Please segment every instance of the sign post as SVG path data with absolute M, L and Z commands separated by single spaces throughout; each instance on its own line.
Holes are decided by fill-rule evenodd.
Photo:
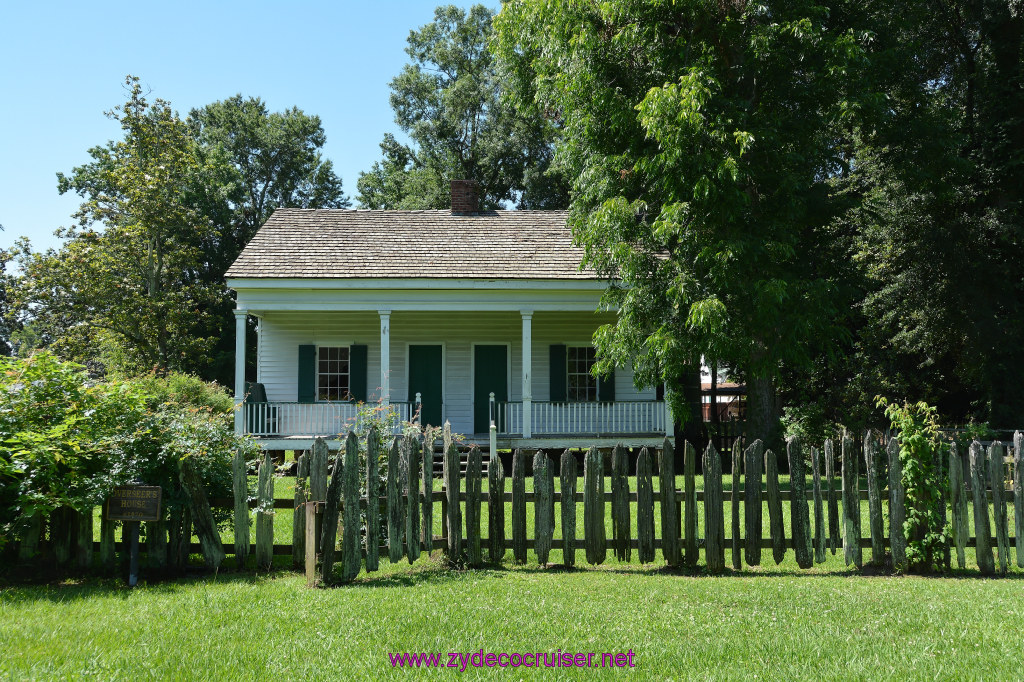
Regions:
M 115 487 L 106 503 L 106 519 L 112 521 L 120 521 L 124 523 L 128 538 L 130 556 L 129 567 L 129 587 L 137 586 L 139 572 L 139 523 L 143 521 L 152 522 L 160 521 L 161 509 L 162 488 L 158 486 L 131 485 Z

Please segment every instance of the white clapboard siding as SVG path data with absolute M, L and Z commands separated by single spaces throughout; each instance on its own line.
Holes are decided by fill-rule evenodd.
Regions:
M 430 313 L 395 311 L 390 318 L 390 368 L 391 400 L 407 401 L 407 349 L 409 344 L 444 344 L 444 418 L 451 421 L 453 430 L 460 433 L 472 433 L 472 345 L 508 343 L 510 347 L 510 401 L 522 400 L 521 347 L 522 331 L 520 314 L 501 312 L 460 312 Z M 258 381 L 264 384 L 269 401 L 297 401 L 298 346 L 306 344 L 322 346 L 360 344 L 368 346 L 368 385 L 371 401 L 380 396 L 380 322 L 376 312 L 270 312 L 261 314 L 258 342 Z M 572 312 L 560 313 L 537 312 L 532 319 L 533 400 L 549 401 L 549 345 L 588 343 L 599 324 L 611 318 L 596 314 Z M 654 400 L 655 389 L 639 391 L 634 387 L 629 367 L 616 370 L 616 398 L 620 401 Z

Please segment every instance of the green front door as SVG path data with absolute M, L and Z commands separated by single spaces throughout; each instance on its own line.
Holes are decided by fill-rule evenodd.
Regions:
M 506 402 L 508 398 L 508 348 L 504 345 L 475 345 L 474 350 L 474 433 L 488 433 L 490 420 L 489 393 L 494 392 L 496 402 Z M 505 425 L 499 422 L 496 427 L 503 432 Z
M 442 418 L 442 345 L 414 345 L 409 347 L 409 402 L 413 404 L 417 392 L 421 393 L 422 407 L 420 422 L 423 425 L 440 426 Z

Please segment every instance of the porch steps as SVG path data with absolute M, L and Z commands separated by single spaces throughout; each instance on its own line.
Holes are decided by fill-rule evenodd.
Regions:
M 435 478 L 439 478 L 443 476 L 443 460 L 440 452 L 435 452 L 433 463 L 433 474 Z M 459 460 L 460 470 L 461 475 L 465 477 L 468 466 L 468 452 L 461 452 Z M 482 458 L 481 467 L 482 476 L 486 479 L 488 475 L 488 471 L 489 457 L 485 454 Z

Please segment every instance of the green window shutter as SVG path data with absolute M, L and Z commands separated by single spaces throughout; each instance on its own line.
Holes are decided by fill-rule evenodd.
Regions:
M 599 377 L 598 394 L 598 399 L 602 402 L 615 402 L 615 380 L 614 369 L 605 376 Z
M 368 397 L 368 347 L 365 345 L 352 345 L 350 348 L 350 382 L 349 391 L 355 401 L 367 401 Z
M 561 344 L 554 344 L 550 346 L 550 402 L 564 402 L 567 398 L 566 346 Z
M 312 345 L 300 345 L 298 356 L 298 387 L 297 400 L 301 403 L 315 403 L 317 374 L 316 369 L 316 347 Z

